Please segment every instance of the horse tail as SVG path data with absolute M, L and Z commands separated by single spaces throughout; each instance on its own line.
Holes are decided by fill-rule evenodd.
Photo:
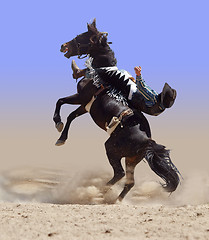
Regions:
M 180 177 L 181 175 L 180 173 L 174 164 L 172 162 L 170 158 L 170 151 L 165 148 L 165 146 L 158 144 L 154 141 L 150 140 L 149 144 L 146 150 L 146 153 L 145 158 L 147 161 L 151 169 L 160 177 L 167 183 L 163 184 L 162 183 L 163 188 L 168 192 L 172 192 L 175 191 L 180 181 L 179 175 Z

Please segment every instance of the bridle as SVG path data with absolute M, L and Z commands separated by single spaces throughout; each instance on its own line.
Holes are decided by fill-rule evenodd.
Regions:
M 98 36 L 97 34 L 95 34 L 90 37 L 90 41 L 89 43 L 85 43 L 83 44 L 79 42 L 78 41 L 76 36 L 72 41 L 75 45 L 77 49 L 77 54 L 79 59 L 82 59 L 87 57 L 90 52 L 90 50 L 94 43 L 93 38 L 96 36 Z M 108 35 L 108 33 L 106 32 L 100 32 L 99 35 L 99 37 L 98 41 L 101 43 L 103 37 L 107 37 Z M 86 54 L 85 55 L 81 53 L 81 48 L 87 48 Z M 112 44 L 112 42 L 107 42 L 108 44 Z M 83 55 L 85 56 L 82 56 Z
M 72 41 L 76 47 L 77 51 L 78 58 L 81 59 L 82 59 L 88 56 L 88 53 L 90 49 L 90 43 L 85 44 L 81 44 L 81 43 L 77 41 L 77 37 L 75 37 Z M 83 54 L 81 52 L 81 48 L 86 48 L 87 46 L 87 53 L 82 57 Z

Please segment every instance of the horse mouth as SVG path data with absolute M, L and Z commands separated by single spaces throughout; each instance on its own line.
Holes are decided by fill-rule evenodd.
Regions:
M 70 52 L 71 51 L 67 51 L 66 54 L 63 55 L 67 58 L 70 58 L 72 56 Z
M 71 53 L 70 49 L 67 47 L 63 48 L 65 49 L 61 48 L 60 51 L 66 54 L 63 55 L 67 58 L 70 58 L 72 56 Z

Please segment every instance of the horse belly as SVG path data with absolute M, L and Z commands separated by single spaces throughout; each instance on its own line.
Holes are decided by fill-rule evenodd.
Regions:
M 101 128 L 106 131 L 105 122 L 106 124 L 106 117 L 105 112 L 102 106 L 98 106 L 98 104 L 94 101 L 92 104 L 90 102 L 89 105 L 90 107 L 90 103 L 91 105 L 90 112 L 89 110 L 90 115 L 95 123 Z

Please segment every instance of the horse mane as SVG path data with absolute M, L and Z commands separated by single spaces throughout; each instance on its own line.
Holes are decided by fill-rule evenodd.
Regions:
M 92 52 L 91 50 L 90 56 L 94 58 L 92 65 L 94 68 L 105 67 L 115 66 L 117 65 L 117 61 L 115 57 L 115 55 L 111 48 L 107 45 L 105 47 L 99 48 L 97 46 L 97 48 L 94 54 L 94 49 Z
M 100 32 L 96 32 L 93 38 L 90 54 L 90 56 L 94 58 L 93 65 L 93 67 L 97 68 L 99 67 L 103 67 L 116 66 L 117 64 L 117 60 L 116 60 L 114 51 L 112 50 L 107 42 L 107 38 L 104 34 Z
M 96 26 L 96 19 L 94 19 L 92 23 L 88 24 L 87 23 L 88 31 L 92 33 L 92 37 L 90 38 L 91 44 L 90 56 L 94 59 L 92 65 L 94 68 L 103 67 L 115 66 L 117 65 L 117 61 L 114 53 L 107 42 L 107 34 L 99 31 L 98 30 Z

